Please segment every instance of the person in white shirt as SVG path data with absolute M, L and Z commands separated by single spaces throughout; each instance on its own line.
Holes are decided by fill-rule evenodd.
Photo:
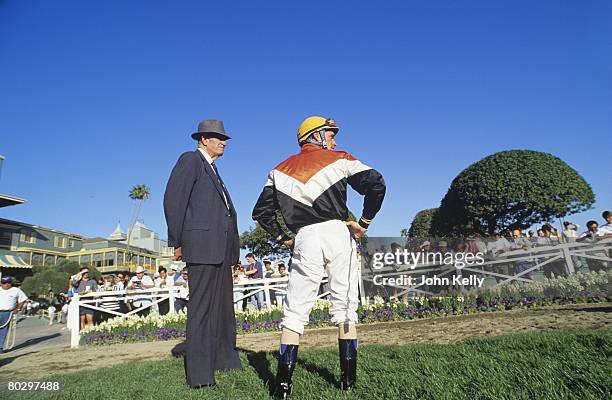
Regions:
M 288 272 L 286 271 L 286 267 L 284 263 L 282 261 L 277 264 L 277 272 L 275 272 L 272 276 L 272 278 L 287 278 L 288 276 Z M 287 294 L 284 294 L 279 291 L 275 291 L 275 297 L 277 306 L 282 306 L 285 298 Z
M 188 303 L 189 297 L 188 271 L 188 268 L 183 268 L 182 272 L 180 277 L 175 280 L 174 286 L 180 287 L 180 290 L 175 301 L 175 311 L 178 312 L 184 310 Z
M 606 234 L 600 229 L 597 222 L 593 220 L 587 221 L 587 231 L 580 234 L 577 240 L 579 242 L 591 242 L 594 244 L 599 239 L 605 238 Z M 605 261 L 587 258 L 587 263 L 591 271 L 596 271 L 605 270 L 607 266 L 607 262 Z M 608 257 L 605 251 L 601 250 L 596 251 L 586 251 L 585 254 L 600 257 Z
M 556 231 L 553 231 L 553 229 L 550 225 L 546 224 L 538 231 L 539 234 L 536 240 L 536 245 L 541 246 L 552 246 L 556 245 L 560 243 L 558 236 L 555 235 Z M 540 234 L 541 231 L 541 236 Z
M 114 279 L 113 290 L 118 291 L 120 291 L 124 290 L 123 274 L 118 274 Z
M 497 257 L 503 253 L 511 250 L 512 248 L 511 244 L 505 237 L 501 237 L 499 230 L 495 230 L 493 234 L 492 240 L 487 245 L 487 253 L 491 255 L 493 258 Z M 495 264 L 490 268 L 492 268 L 492 272 L 508 276 L 510 273 L 510 264 Z M 505 278 L 499 276 L 495 276 L 496 281 L 500 282 L 499 281 Z
M 595 240 L 596 238 L 604 236 L 603 232 L 600 231 L 597 221 L 591 220 L 587 222 L 587 231 L 581 233 L 578 237 L 577 241 L 584 241 L 589 239 L 591 240 Z
M 563 236 L 568 243 L 575 242 L 578 235 L 577 230 L 578 230 L 580 226 L 569 221 L 565 221 L 563 224 L 564 227 L 563 232 Z
M 549 246 L 555 246 L 560 244 L 559 234 L 558 231 L 548 224 L 544 224 L 538 231 L 538 236 L 534 244 L 538 247 Z M 548 262 L 543 268 L 544 275 L 548 278 L 557 277 L 568 273 L 567 267 L 564 261 L 558 260 L 559 261 Z
M 599 227 L 599 231 L 601 232 L 603 238 L 608 238 L 612 237 L 612 212 L 608 211 L 603 211 L 602 216 L 606 222 L 607 223 Z M 612 249 L 608 251 L 608 258 L 612 258 Z
M 512 231 L 512 237 L 513 239 L 511 245 L 513 250 L 514 249 L 519 249 L 528 250 L 532 247 L 532 243 L 530 242 L 528 238 L 525 237 L 520 229 L 516 229 Z
M 532 247 L 532 243 L 529 239 L 525 237 L 520 229 L 514 229 L 512 232 L 512 241 L 511 245 L 513 250 L 521 249 L 527 251 Z M 534 265 L 529 261 L 521 261 L 516 263 L 515 268 L 517 274 L 525 271 Z M 523 277 L 527 278 L 531 278 L 531 273 L 523 274 Z
M 28 299 L 24 292 L 20 289 L 16 287 L 13 287 L 13 281 L 11 276 L 5 276 L 1 278 L 0 301 L 0 354 L 4 353 L 4 342 L 9 329 L 11 319 L 13 314 L 15 314 L 20 311 L 23 305 Z
M 563 232 L 563 237 L 566 243 L 573 243 L 577 241 L 578 235 L 578 230 L 580 227 L 580 225 L 573 223 L 569 221 L 564 221 L 563 224 L 564 227 Z M 586 259 L 572 254 L 571 258 L 573 263 L 576 270 L 580 270 L 584 267 L 586 267 Z
M 272 262 L 270 260 L 266 259 L 264 259 L 263 262 L 264 266 L 263 277 L 266 278 L 272 278 L 270 277 L 274 274 L 274 270 L 272 266 Z
M 608 211 L 603 211 L 602 216 L 606 222 L 607 223 L 599 227 L 599 231 L 601 236 L 606 237 L 612 237 L 612 212 Z
M 172 276 L 167 273 L 167 269 L 164 267 L 160 267 L 159 270 L 159 277 L 156 278 L 155 282 L 155 286 L 159 288 L 165 288 L 174 286 L 175 280 L 173 276 Z
M 159 276 L 155 281 L 155 286 L 160 289 L 165 289 L 173 287 L 175 282 L 172 276 L 168 275 L 167 271 L 165 267 L 158 268 Z M 165 299 L 158 303 L 159 315 L 166 315 L 169 311 L 169 299 Z
M 512 247 L 506 238 L 500 236 L 500 232 L 496 230 L 493 234 L 493 240 L 487 244 L 487 253 L 489 253 L 494 257 L 504 252 L 509 251 Z
M 127 289 L 132 290 L 144 290 L 152 288 L 156 286 L 150 276 L 146 275 L 143 266 L 138 266 L 136 270 L 136 275 L 131 278 L 128 284 Z M 133 305 L 138 308 L 148 306 L 152 303 L 151 296 L 149 295 L 142 295 L 136 297 L 133 301 Z M 141 316 L 145 316 L 149 314 L 150 311 L 150 307 L 148 307 L 135 313 Z
M 178 273 L 179 269 L 178 265 L 174 264 L 171 264 L 169 276 L 176 282 L 176 280 L 180 277 L 180 273 Z
M 120 304 L 118 299 L 117 301 L 117 296 L 112 295 L 102 297 L 99 306 L 104 309 L 113 311 L 118 312 L 120 311 Z M 104 284 L 98 287 L 98 291 L 103 292 L 107 292 L 111 291 L 120 290 L 115 283 L 115 278 L 112 276 L 105 276 L 104 279 Z M 105 312 L 101 312 L 99 318 L 98 322 L 103 322 L 116 315 L 109 313 Z
M 244 283 L 248 281 L 248 277 L 244 274 L 244 268 L 240 261 L 234 266 L 233 277 L 233 285 Z M 246 299 L 241 299 L 244 295 L 244 290 L 233 290 L 234 310 L 237 311 L 243 311 L 245 307 Z
M 67 323 L 67 317 L 68 313 L 69 305 L 68 303 L 64 303 L 62 306 L 61 311 L 60 323 L 65 324 Z

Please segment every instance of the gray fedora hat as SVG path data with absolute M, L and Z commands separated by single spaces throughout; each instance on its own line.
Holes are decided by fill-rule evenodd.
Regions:
M 230 139 L 230 137 L 225 131 L 223 122 L 219 120 L 211 119 L 201 121 L 198 125 L 198 131 L 193 133 L 191 135 L 194 140 L 199 140 L 201 135 L 210 134 L 216 134 L 224 136 L 228 139 Z

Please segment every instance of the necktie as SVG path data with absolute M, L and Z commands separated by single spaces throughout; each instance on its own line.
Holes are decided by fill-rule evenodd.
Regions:
M 223 182 L 220 176 L 217 168 L 214 162 L 212 162 L 211 165 L 216 175 L 218 181 L 223 190 L 224 197 L 226 204 L 229 210 L 229 205 L 228 201 L 229 195 Z

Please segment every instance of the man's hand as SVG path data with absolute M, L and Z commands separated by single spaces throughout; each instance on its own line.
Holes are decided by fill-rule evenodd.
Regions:
M 352 235 L 355 239 L 360 239 L 365 234 L 366 230 L 365 228 L 364 228 L 356 222 L 354 221 L 344 221 Z
M 174 249 L 174 255 L 172 258 L 173 261 L 181 261 L 182 259 L 182 247 L 178 247 Z

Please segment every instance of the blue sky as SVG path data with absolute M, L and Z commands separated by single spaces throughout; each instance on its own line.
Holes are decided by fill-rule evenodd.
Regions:
M 341 127 L 339 146 L 382 172 L 388 184 L 387 198 L 369 233 L 373 235 L 398 235 L 420 209 L 438 206 L 452 179 L 466 166 L 494 152 L 510 149 L 530 149 L 553 153 L 574 168 L 593 186 L 597 199 L 595 209 L 570 219 L 582 224 L 589 218 L 600 220 L 601 210 L 612 208 L 611 178 L 612 86 L 612 4 L 605 1 L 465 1 L 311 2 L 306 3 L 264 2 L 48 1 L 0 0 L 0 153 L 6 157 L 0 181 L 0 192 L 28 199 L 26 204 L 0 209 L 0 216 L 90 236 L 107 236 L 120 219 L 125 229 L 130 213 L 129 189 L 136 184 L 148 184 L 153 194 L 141 212 L 144 223 L 166 236 L 161 197 L 170 171 L 180 153 L 195 147 L 189 136 L 202 118 L 220 118 L 234 138 L 218 166 L 237 206 L 241 232 L 251 225 L 250 213 L 270 169 L 296 150 L 295 131 L 303 118 L 312 114 L 333 116 Z M 359 215 L 361 199 L 351 196 L 350 208 Z

